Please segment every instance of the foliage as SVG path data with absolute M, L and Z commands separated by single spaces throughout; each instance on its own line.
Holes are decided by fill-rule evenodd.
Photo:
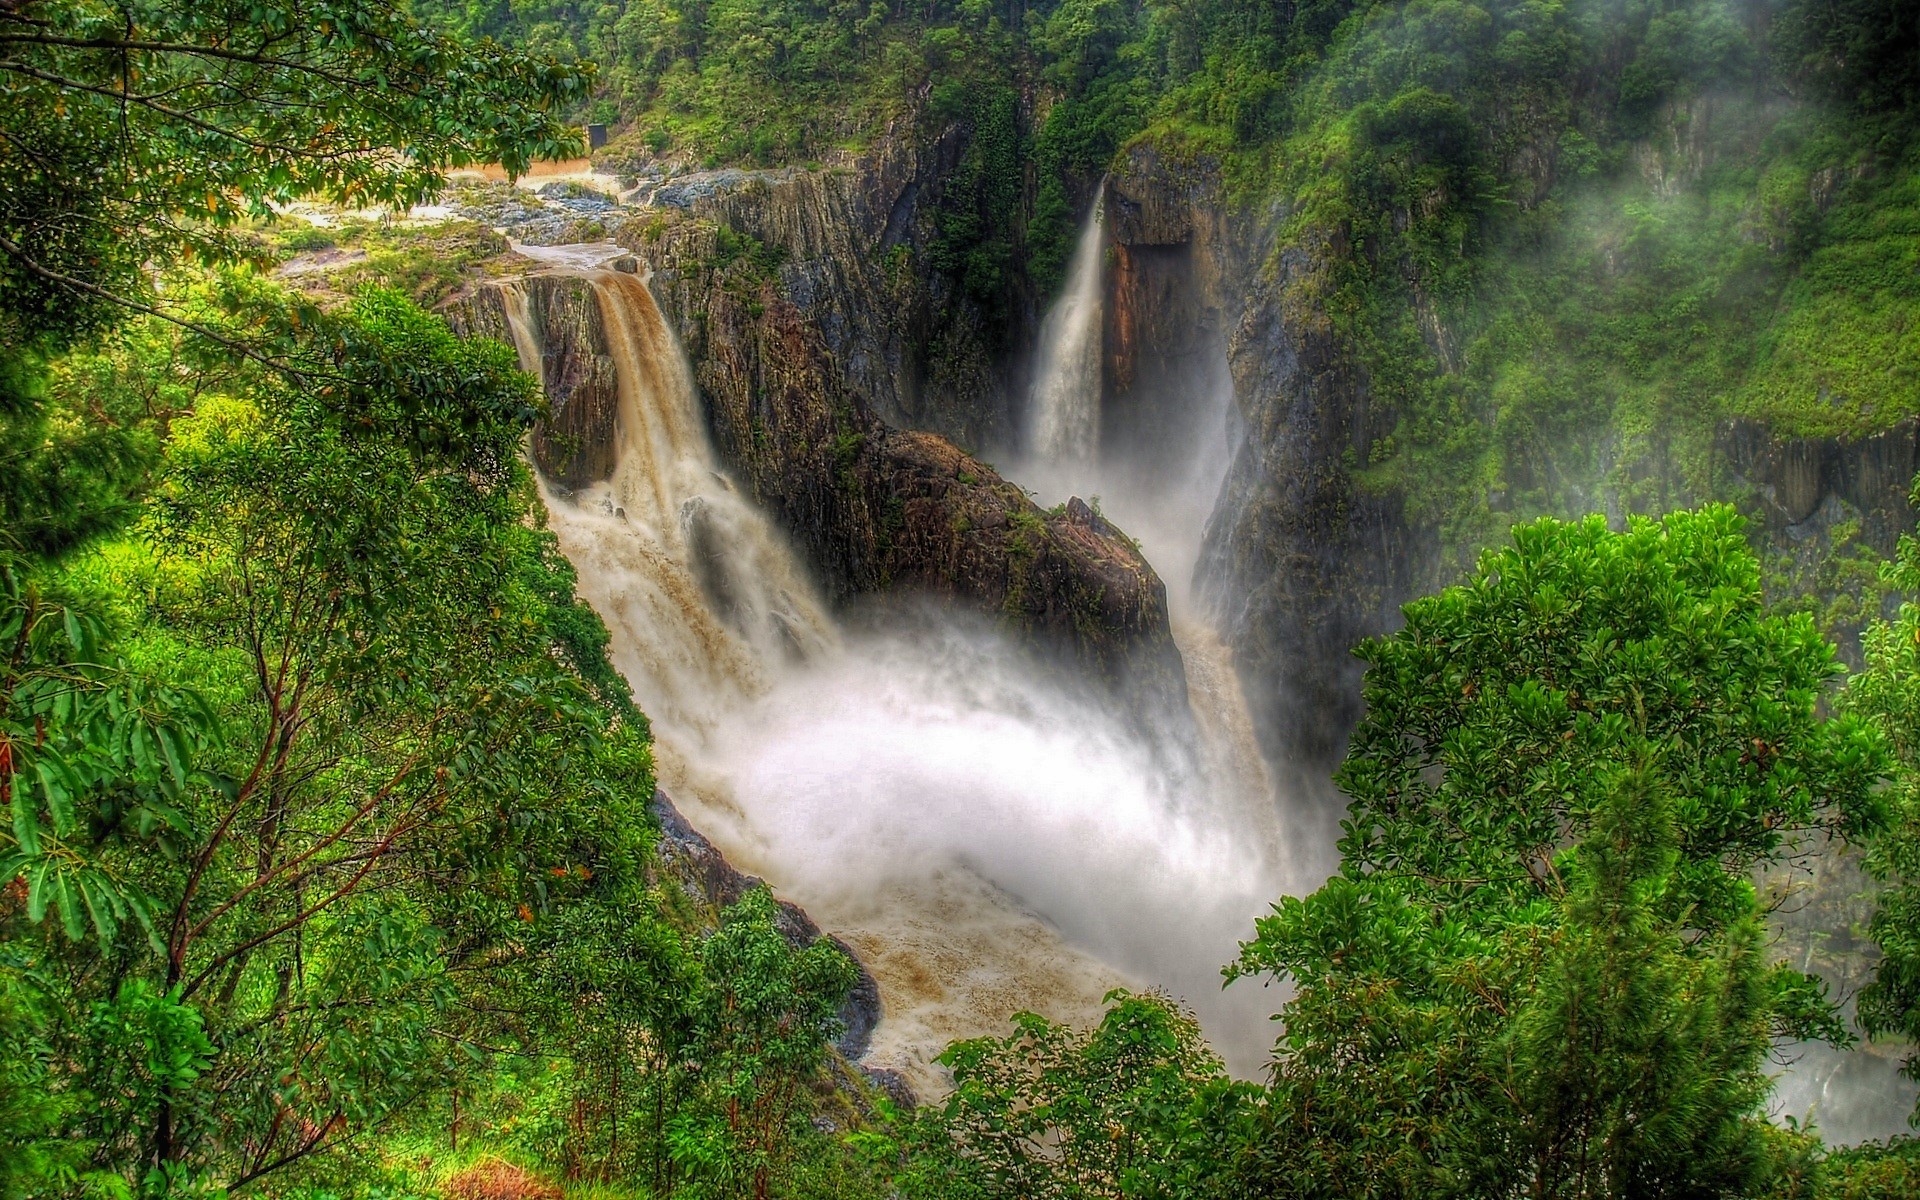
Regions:
M 1920 1042 L 1920 607 L 1908 599 L 1893 620 L 1872 625 L 1862 639 L 1868 664 L 1847 689 L 1847 707 L 1875 722 L 1885 732 L 1894 759 L 1893 818 L 1888 832 L 1871 849 L 1867 867 L 1887 885 L 1880 893 L 1867 929 L 1882 951 L 1872 982 L 1859 996 L 1860 1021 L 1869 1034 L 1895 1034 Z M 1910 535 L 1902 538 L 1897 559 L 1885 565 L 1886 580 L 1909 598 L 1920 591 L 1920 542 Z M 1920 1055 L 1909 1054 L 1904 1067 L 1908 1075 L 1920 1075 Z
M 36 1195 L 72 1182 L 84 1162 L 84 1146 L 58 1134 L 72 1107 L 84 1102 L 84 1097 L 59 1094 L 52 1085 L 51 1053 L 44 1034 L 47 1021 L 41 980 L 14 961 L 0 962 L 0 1136 L 9 1151 L 0 1157 L 0 1195 L 9 1200 Z M 4 902 L 18 904 L 16 894 Z
M 1782 1169 L 1762 1127 L 1770 1035 L 1848 1039 L 1819 982 L 1767 961 L 1751 868 L 1777 854 L 1783 832 L 1819 824 L 1863 836 L 1881 821 L 1873 790 L 1884 755 L 1875 732 L 1854 718 L 1819 719 L 1816 702 L 1834 673 L 1833 652 L 1804 615 L 1770 616 L 1760 604 L 1757 566 L 1729 509 L 1706 509 L 1610 532 L 1599 518 L 1569 525 L 1547 520 L 1516 529 L 1513 547 L 1487 554 L 1469 582 L 1408 606 L 1406 629 L 1365 645 L 1367 711 L 1338 778 L 1351 798 L 1339 874 L 1313 895 L 1276 904 L 1234 970 L 1292 979 L 1266 1129 L 1249 1170 L 1284 1195 L 1751 1194 Z
M 1834 1154 L 1823 1163 L 1824 1193 L 1836 1200 L 1889 1200 L 1912 1195 L 1920 1183 L 1920 1139 L 1904 1138 L 1881 1144 L 1851 1148 Z
M 1080 1034 L 1029 1012 L 1015 1015 L 1012 1035 L 954 1043 L 939 1060 L 953 1072 L 953 1092 L 909 1121 L 900 1141 L 882 1147 L 904 1157 L 905 1168 L 896 1179 L 904 1194 L 934 1198 L 989 1198 L 1166 1197 L 1194 1195 L 1235 1152 L 1235 1139 L 1256 1090 L 1228 1080 L 1218 1059 L 1207 1049 L 1193 1017 L 1162 997 L 1115 992 L 1106 996 L 1107 1010 L 1099 1026 Z
M 172 423 L 164 474 L 136 536 L 75 561 L 64 577 L 74 596 L 57 609 L 23 571 L 10 595 L 20 640 L 6 714 L 15 822 L 3 847 L 27 891 L 6 932 L 31 963 L 66 964 L 42 1002 L 51 1013 L 46 1060 L 63 1064 L 53 1093 L 101 1098 L 65 1107 L 60 1128 L 124 1171 L 139 1163 L 233 1187 L 330 1153 L 473 1068 L 460 1046 L 490 1043 L 485 991 L 516 970 L 524 920 L 616 887 L 638 869 L 649 773 L 643 737 L 623 703 L 603 704 L 607 667 L 581 621 L 550 536 L 528 524 L 533 492 L 516 450 L 538 400 L 504 346 L 464 342 L 395 295 L 372 293 L 330 317 L 245 288 L 230 299 L 259 326 L 284 319 L 285 354 L 301 371 L 237 370 Z M 599 667 L 584 676 L 568 666 L 590 648 Z M 111 634 L 121 659 L 99 653 Z
M 638 1180 L 658 1194 L 729 1197 L 787 1192 L 796 1177 L 832 1165 L 839 1149 L 809 1137 L 809 1090 L 825 1060 L 855 968 L 844 954 L 824 938 L 796 947 L 779 928 L 775 901 L 760 887 L 723 912 L 716 927 L 702 935 L 668 921 L 656 896 L 632 892 L 621 903 L 572 907 L 541 923 L 531 971 L 517 1000 L 553 1040 L 527 1069 L 495 1077 L 469 1100 L 467 1123 L 498 1130 L 528 1156 L 570 1177 L 618 1184 Z
M 215 3 L 168 0 L 30 0 L 0 8 L 0 190 L 0 344 L 19 348 L 49 337 L 65 343 L 110 320 L 116 306 L 143 305 L 145 263 L 186 257 L 226 262 L 247 256 L 233 226 L 245 214 L 266 215 L 269 204 L 315 195 L 355 205 L 418 203 L 435 191 L 447 166 L 498 161 L 514 172 L 579 145 L 559 111 L 585 91 L 586 73 L 536 56 L 458 43 L 430 34 L 395 8 L 349 0 L 282 0 Z

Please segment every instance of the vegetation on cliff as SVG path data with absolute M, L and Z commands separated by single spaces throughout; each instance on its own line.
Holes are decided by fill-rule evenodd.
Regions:
M 630 151 L 711 163 L 815 162 L 902 119 L 969 131 L 944 199 L 938 266 L 997 304 L 1017 277 L 1044 295 L 1058 281 L 1088 189 L 1129 141 L 1222 167 L 1232 206 L 1280 212 L 1279 245 L 1304 248 L 1311 264 L 1289 279 L 1288 310 L 1335 333 L 1374 410 L 1347 466 L 1360 489 L 1402 497 L 1409 519 L 1449 550 L 1425 582 L 1437 586 L 1516 521 L 1608 503 L 1643 512 L 1721 495 L 1711 456 L 1715 428 L 1728 417 L 1755 416 L 1785 435 L 1861 436 L 1915 413 L 1907 312 L 1912 304 L 1914 34 L 1897 1 L 1637 4 L 1495 0 L 1485 3 L 1122 3 L 1117 0 L 865 7 L 785 1 L 720 5 L 420 4 L 472 32 L 558 45 L 603 65 L 595 115 L 618 123 Z

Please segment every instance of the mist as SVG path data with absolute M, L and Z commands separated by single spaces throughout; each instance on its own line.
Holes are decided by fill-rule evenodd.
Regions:
M 718 837 L 830 927 L 933 962 L 951 935 L 925 919 L 944 910 L 961 922 L 1005 923 L 1008 914 L 981 914 L 980 885 L 1110 970 L 1113 982 L 1162 990 L 1196 1011 L 1209 1038 L 1238 1075 L 1253 1076 L 1265 1064 L 1276 997 L 1251 981 L 1223 990 L 1221 972 L 1270 900 L 1305 881 L 1277 811 L 1265 795 L 1167 764 L 1092 695 L 985 623 L 919 607 L 875 613 L 833 653 L 782 678 L 765 697 L 736 715 L 701 756 L 700 791 L 727 796 L 733 813 L 706 813 L 733 826 Z M 965 965 L 972 981 L 934 978 L 895 993 L 887 1019 L 904 1006 L 916 1021 L 957 1031 L 975 1024 L 963 1011 L 1002 989 L 1029 992 L 1023 1007 L 1068 1017 L 1089 1015 L 1084 968 L 1044 962 L 1056 949 L 1004 947 Z M 976 1014 L 1003 1034 L 1006 1012 Z

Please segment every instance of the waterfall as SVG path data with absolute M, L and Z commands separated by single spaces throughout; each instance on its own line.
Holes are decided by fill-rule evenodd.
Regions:
M 1055 302 L 1043 320 L 1038 357 L 1029 398 L 1030 442 L 1033 453 L 1047 460 L 1089 460 L 1096 454 L 1099 438 L 1099 410 L 1102 388 L 1103 286 L 1105 182 L 1104 178 L 1069 265 L 1066 290 Z
M 1067 288 L 1045 316 L 1030 402 L 1030 432 L 1026 454 L 1017 456 L 1009 471 L 1046 504 L 1075 495 L 1090 498 L 1138 542 L 1167 585 L 1172 632 L 1183 659 L 1200 744 L 1195 747 L 1205 768 L 1204 788 L 1233 809 L 1213 814 L 1272 840 L 1276 826 L 1274 784 L 1259 751 L 1252 720 L 1227 647 L 1209 615 L 1199 612 L 1191 589 L 1204 528 L 1225 475 L 1231 382 L 1224 359 L 1194 373 L 1186 393 L 1159 399 L 1189 424 L 1185 460 L 1156 471 L 1142 469 L 1122 447 L 1100 446 L 1099 414 L 1102 392 L 1106 178 L 1102 180 L 1070 265 Z
M 617 378 L 619 455 L 612 479 L 563 498 L 541 482 L 551 528 L 579 575 L 579 591 L 610 627 L 614 663 L 632 685 L 636 700 L 665 737 L 698 743 L 735 705 L 762 692 L 781 662 L 825 650 L 837 637 L 823 603 L 781 535 L 725 474 L 708 437 L 686 358 L 641 278 L 615 271 L 581 271 L 594 291 Z M 524 369 L 539 372 L 542 352 L 532 332 L 525 286 L 510 281 L 499 284 L 507 318 Z
M 533 327 L 529 299 L 523 282 L 519 280 L 505 280 L 496 285 L 502 298 L 504 315 L 508 325 L 511 339 L 522 368 L 545 386 L 544 353 Z
M 987 621 L 930 605 L 883 604 L 849 629 L 836 625 L 779 530 L 731 483 L 708 438 L 687 359 L 641 278 L 560 261 L 550 270 L 593 287 L 617 373 L 619 458 L 610 481 L 569 494 L 541 483 L 550 525 L 579 576 L 578 591 L 610 627 L 612 657 L 654 725 L 657 773 L 683 812 L 743 870 L 762 876 L 857 951 L 879 985 L 883 1014 L 867 1062 L 903 1071 L 924 1095 L 938 1094 L 945 1076 L 931 1061 L 952 1039 L 1006 1034 L 1009 1016 L 1022 1009 L 1081 1024 L 1098 1020 L 1103 995 L 1115 986 L 1160 987 L 1194 1006 L 1210 1036 L 1241 1075 L 1257 1073 L 1271 1039 L 1271 994 L 1244 985 L 1222 993 L 1217 972 L 1288 877 L 1287 850 L 1271 817 L 1238 788 L 1211 786 L 1157 760 L 1096 689 L 1036 657 Z M 538 371 L 543 354 L 524 283 L 496 283 L 523 367 Z M 1243 734 L 1229 718 L 1201 724 L 1225 745 Z M 1211 694 L 1217 672 L 1199 672 L 1199 693 Z

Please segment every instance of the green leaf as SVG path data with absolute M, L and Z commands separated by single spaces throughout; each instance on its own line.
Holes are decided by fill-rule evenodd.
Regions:
M 34 765 L 56 834 L 64 837 L 73 829 L 75 821 L 70 788 L 72 776 L 63 763 L 44 757 Z
M 15 837 L 22 851 L 29 855 L 37 856 L 41 851 L 39 836 L 39 821 L 30 789 L 23 787 L 16 787 L 11 798 L 12 826 Z

